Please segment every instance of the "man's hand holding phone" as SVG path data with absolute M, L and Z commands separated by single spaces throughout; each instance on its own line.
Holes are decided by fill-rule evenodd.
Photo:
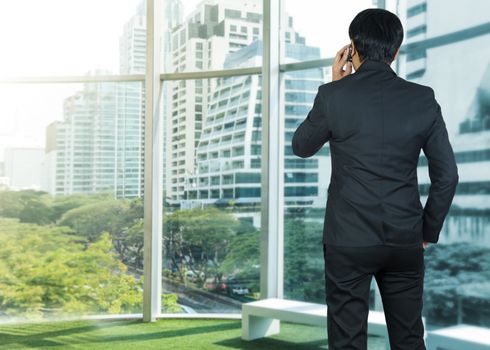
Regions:
M 342 49 L 338 51 L 334 59 L 332 67 L 332 81 L 339 80 L 352 73 L 352 63 L 347 60 L 349 49 L 350 44 L 346 44 Z M 346 69 L 344 70 L 343 68 L 346 64 Z

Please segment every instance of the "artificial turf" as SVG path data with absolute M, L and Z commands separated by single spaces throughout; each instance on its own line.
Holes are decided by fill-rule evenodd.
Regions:
M 308 326 L 281 322 L 281 333 L 273 336 L 252 341 L 245 341 L 240 338 L 241 320 L 181 319 L 164 319 L 153 323 L 144 323 L 139 320 L 70 321 L 66 322 L 46 322 L 23 324 L 0 325 L 0 349 L 58 349 L 101 349 L 105 350 L 120 349 L 136 350 L 151 349 L 169 349 L 173 350 L 184 349 L 251 349 L 256 350 L 265 349 L 270 350 L 279 349 L 284 350 L 327 349 L 326 328 Z M 384 349 L 384 338 L 374 337 L 369 337 L 369 350 L 378 350 Z

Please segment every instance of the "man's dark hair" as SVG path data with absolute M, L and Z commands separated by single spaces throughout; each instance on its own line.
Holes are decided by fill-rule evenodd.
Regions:
M 389 11 L 383 9 L 373 8 L 369 8 L 358 13 L 352 21 L 349 27 L 349 38 L 353 41 L 361 60 L 369 59 L 386 62 L 391 64 L 394 59 L 395 54 L 397 50 L 401 45 L 404 35 L 404 30 L 401 21 L 396 15 Z

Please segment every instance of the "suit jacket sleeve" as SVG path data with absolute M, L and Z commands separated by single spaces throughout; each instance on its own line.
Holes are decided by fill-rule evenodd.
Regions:
M 425 142 L 423 146 L 423 150 L 428 160 L 428 167 L 431 183 L 427 200 L 424 207 L 423 224 L 423 240 L 437 244 L 444 220 L 450 208 L 456 189 L 459 179 L 458 171 L 453 150 L 449 141 L 446 126 L 441 111 L 441 107 L 434 97 L 434 92 L 431 88 L 432 100 L 431 109 L 434 116 L 434 121 L 430 128 Z
M 312 109 L 309 112 L 305 120 L 299 125 L 294 134 L 292 140 L 292 149 L 294 154 L 302 158 L 312 157 L 331 137 L 331 132 L 328 123 L 327 106 L 321 91 L 321 86 L 320 86 L 316 95 Z

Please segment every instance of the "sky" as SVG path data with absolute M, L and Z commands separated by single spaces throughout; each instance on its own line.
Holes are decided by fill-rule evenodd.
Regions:
M 128 20 L 134 12 L 139 1 L 135 0 L 1 0 L 0 4 L 0 43 L 3 51 L 9 53 L 0 55 L 0 76 L 82 74 L 93 68 L 108 68 L 117 71 L 118 47 L 118 38 L 121 33 L 124 22 Z
M 119 71 L 119 40 L 124 24 L 136 10 L 139 0 L 1 0 L 0 5 L 0 44 L 3 52 L 0 56 L 0 77 L 84 75 L 91 69 L 107 69 L 116 75 Z M 43 147 L 45 142 L 45 126 L 55 120 L 61 120 L 63 99 L 82 89 L 82 84 L 0 84 L 0 160 L 3 160 L 5 147 Z M 294 26 L 306 39 L 306 44 L 320 47 L 323 57 L 332 56 L 342 46 L 348 43 L 347 29 L 350 22 L 357 12 L 372 5 L 372 0 L 345 1 L 341 2 L 310 0 L 284 0 L 287 13 L 294 14 Z M 184 16 L 191 12 L 201 0 L 182 0 L 184 7 Z
M 332 56 L 343 46 L 349 42 L 348 31 L 349 24 L 357 13 L 366 8 L 373 7 L 373 0 L 367 0 L 333 1 L 325 0 L 283 0 L 286 13 L 293 16 L 295 29 L 306 38 L 306 43 L 309 45 L 320 47 L 323 58 Z M 190 12 L 201 0 L 183 0 L 184 8 L 184 15 Z
M 135 11 L 138 1 L 133 0 L 0 0 L 0 46 L 2 50 L 0 57 L 0 77 L 35 76 L 84 75 L 89 69 L 109 69 L 116 73 L 118 72 L 119 37 L 122 32 L 123 25 Z M 9 147 L 44 147 L 45 139 L 45 127 L 54 120 L 62 120 L 62 100 L 82 88 L 82 84 L 0 84 L 0 162 L 4 157 L 4 148 Z

